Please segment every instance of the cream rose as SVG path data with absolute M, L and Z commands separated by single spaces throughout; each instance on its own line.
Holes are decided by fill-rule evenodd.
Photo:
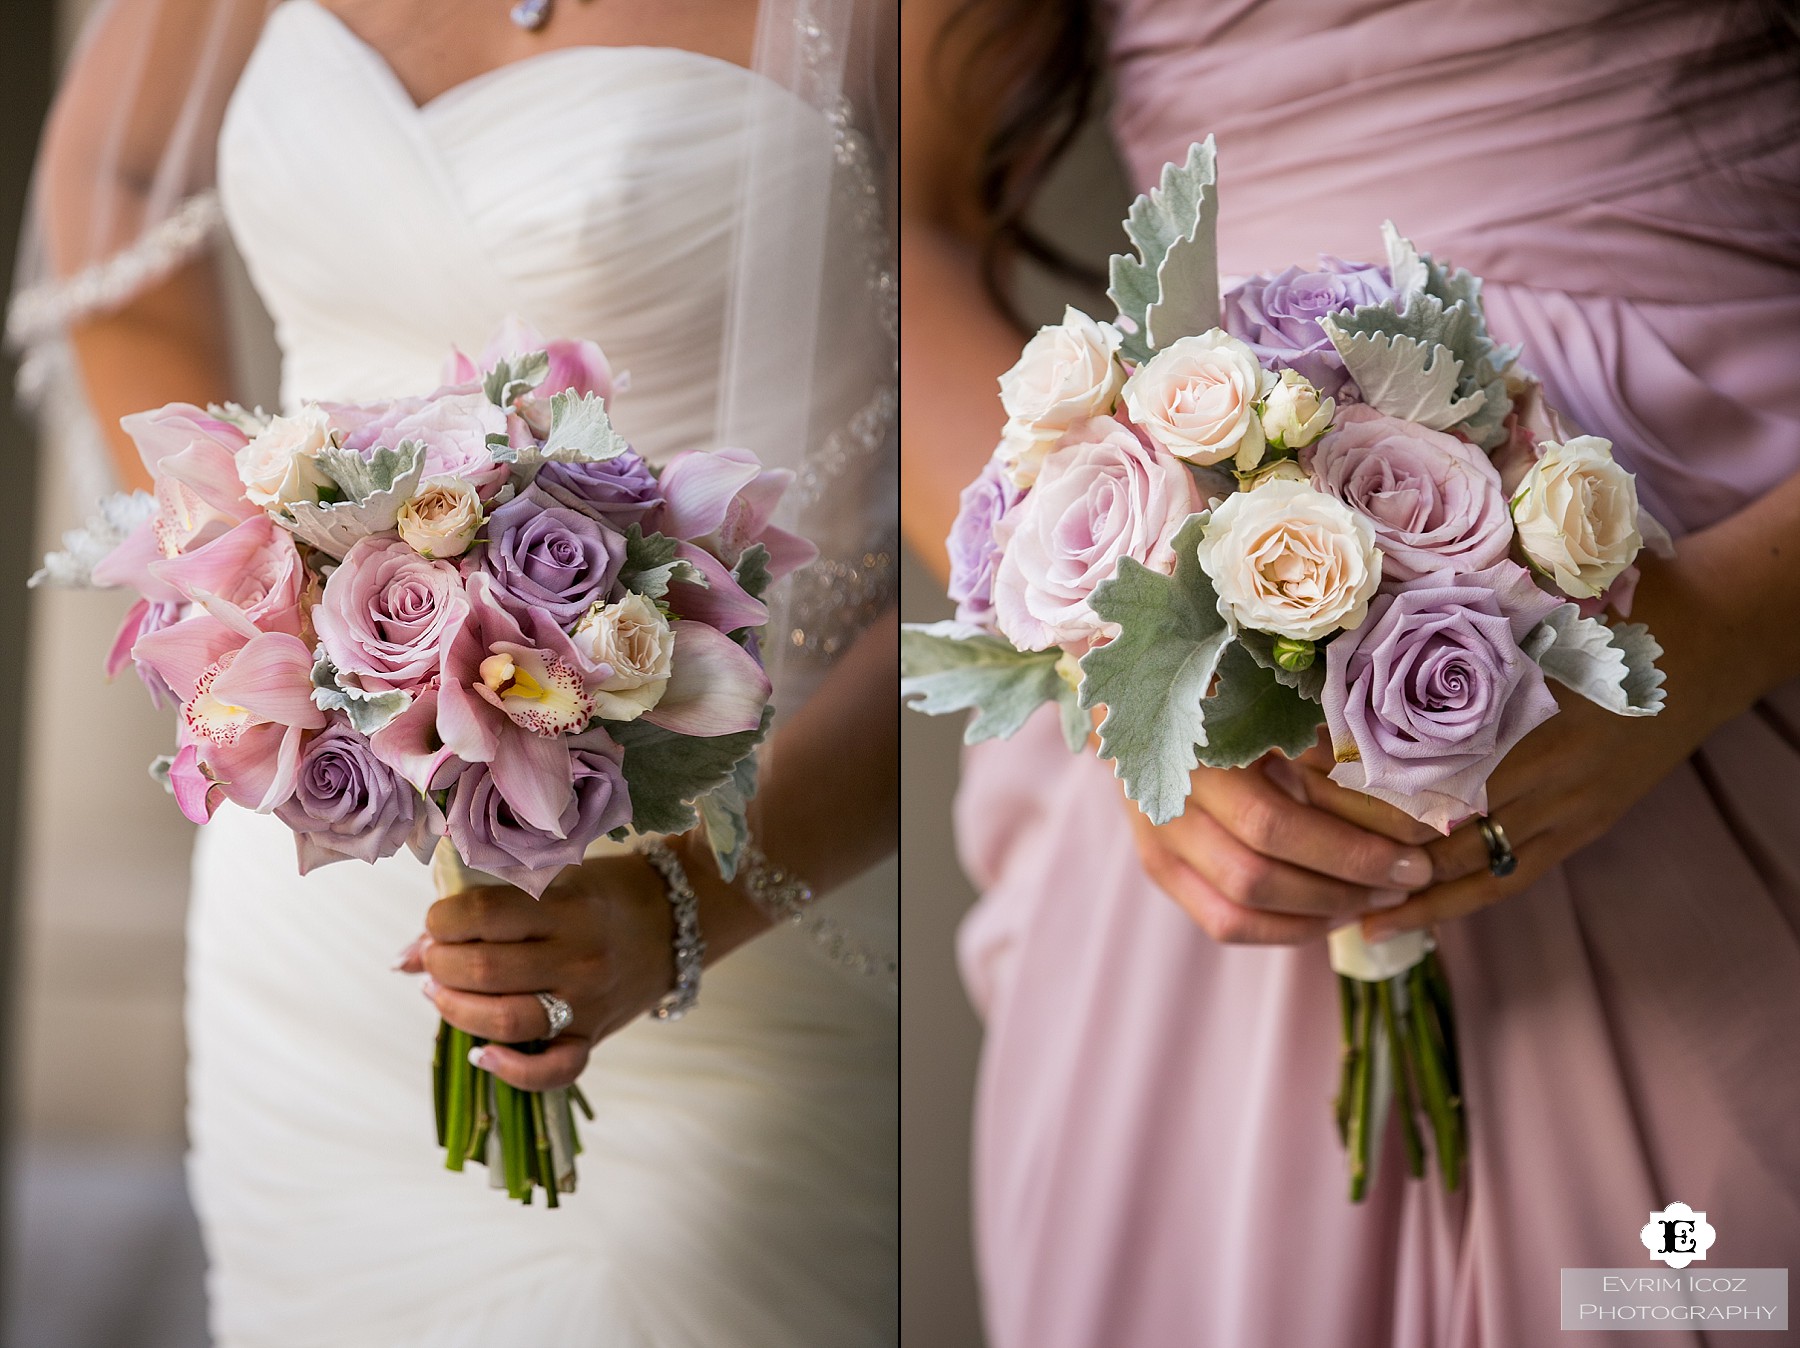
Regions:
M 1099 323 L 1072 307 L 1067 307 L 1061 324 L 1043 327 L 1026 345 L 1017 363 L 1000 378 L 1001 400 L 1011 422 L 1032 430 L 1036 437 L 1054 442 L 1076 422 L 1112 411 L 1125 376 L 1116 356 L 1122 336 L 1111 324 Z
M 1255 404 L 1275 385 L 1275 377 L 1261 368 L 1250 346 L 1218 329 L 1196 336 L 1182 338 L 1157 353 L 1126 381 L 1122 395 L 1132 421 L 1173 454 L 1198 465 L 1212 465 L 1234 457 L 1239 471 L 1250 471 L 1261 459 L 1265 441 Z
M 329 422 L 323 410 L 310 404 L 291 416 L 274 416 L 263 430 L 235 453 L 236 469 L 248 500 L 267 509 L 299 501 L 317 501 L 320 489 L 334 485 L 313 456 L 331 444 Z
M 418 494 L 403 505 L 398 512 L 397 525 L 400 538 L 423 557 L 437 559 L 456 557 L 465 552 L 474 540 L 483 520 L 481 501 L 474 485 L 459 476 L 431 479 Z
M 1330 428 L 1336 405 L 1332 398 L 1321 396 L 1320 391 L 1303 376 L 1291 369 L 1283 369 L 1275 383 L 1266 393 L 1262 408 L 1260 424 L 1267 441 L 1277 448 L 1296 450 L 1311 444 Z
M 1035 435 L 1030 425 L 1008 422 L 1001 441 L 993 456 L 1007 480 L 1018 491 L 1028 490 L 1035 484 L 1046 458 L 1060 437 L 1045 438 Z
M 1381 558 L 1370 522 L 1330 496 L 1302 483 L 1278 479 L 1252 490 L 1232 495 L 1214 510 L 1198 549 L 1200 563 L 1214 583 L 1221 615 L 1236 625 L 1298 640 L 1317 641 L 1341 629 L 1356 628 L 1362 621 L 1381 578 Z
M 1610 441 L 1596 436 L 1579 436 L 1562 443 L 1544 442 L 1538 459 L 1524 476 L 1511 500 L 1511 513 L 1522 548 L 1533 565 L 1551 578 L 1558 589 L 1573 599 L 1598 598 L 1635 558 L 1643 543 L 1635 478 L 1612 458 Z
M 1241 487 L 1246 490 L 1252 490 L 1274 481 L 1288 481 L 1310 483 L 1311 479 L 1307 471 L 1294 458 L 1280 458 L 1265 463 L 1248 474 L 1240 474 L 1238 479 Z
M 633 721 L 658 704 L 670 681 L 675 640 L 669 623 L 652 601 L 633 592 L 618 602 L 594 605 L 573 630 L 572 639 L 579 652 L 595 663 L 608 665 L 614 672 L 598 685 L 594 695 L 596 716 L 609 721 Z

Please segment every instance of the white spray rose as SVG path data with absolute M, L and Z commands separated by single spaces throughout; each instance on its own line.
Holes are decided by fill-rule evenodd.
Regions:
M 1255 405 L 1276 382 L 1274 376 L 1261 368 L 1250 346 L 1216 328 L 1204 334 L 1179 339 L 1140 366 L 1125 383 L 1122 395 L 1132 421 L 1172 454 L 1198 465 L 1212 465 L 1234 458 L 1239 471 L 1250 471 L 1261 459 L 1265 442 Z
M 264 429 L 234 454 L 236 469 L 248 500 L 264 508 L 276 508 L 293 502 L 317 500 L 320 489 L 335 485 L 314 458 L 318 451 L 331 445 L 329 421 L 324 411 L 309 404 L 291 416 L 274 416 Z
M 1072 307 L 1067 307 L 1061 324 L 1044 327 L 1027 343 L 1017 363 L 1000 378 L 1001 400 L 1011 422 L 1028 429 L 1035 437 L 1053 442 L 1077 422 L 1112 411 L 1125 376 L 1116 356 L 1123 337 L 1113 325 L 1098 322 Z
M 1276 479 L 1251 491 L 1233 494 L 1214 510 L 1198 548 L 1200 563 L 1214 583 L 1221 614 L 1236 625 L 1298 640 L 1317 641 L 1339 630 L 1359 626 L 1381 578 L 1381 558 L 1370 522 L 1336 499 L 1301 482 Z
M 1037 436 L 1029 425 L 1008 421 L 994 456 L 1007 480 L 1018 490 L 1025 491 L 1034 486 L 1046 458 L 1060 437 L 1048 438 Z
M 1311 479 L 1307 471 L 1294 458 L 1283 458 L 1266 462 L 1250 473 L 1238 475 L 1240 486 L 1246 490 L 1255 489 L 1274 481 L 1286 481 L 1310 483 Z
M 1261 415 L 1261 427 L 1269 443 L 1279 448 L 1296 450 L 1312 443 L 1330 428 L 1336 405 L 1332 398 L 1322 397 L 1319 390 L 1303 376 L 1288 368 L 1280 372 L 1279 378 L 1266 394 Z
M 1598 598 L 1635 558 L 1643 543 L 1635 478 L 1612 458 L 1610 441 L 1596 436 L 1580 436 L 1563 443 L 1543 443 L 1540 456 L 1525 475 L 1511 501 L 1511 512 L 1522 548 L 1530 561 L 1572 599 Z
M 430 480 L 419 493 L 403 505 L 398 512 L 397 525 L 400 538 L 422 556 L 431 559 L 445 559 L 462 555 L 472 543 L 483 521 L 481 502 L 475 485 L 460 477 L 443 477 Z
M 668 621 L 654 603 L 640 594 L 632 593 L 612 604 L 595 604 L 571 632 L 577 649 L 592 661 L 610 666 L 613 674 L 599 685 L 595 697 L 595 714 L 604 720 L 633 721 L 658 704 L 667 688 L 671 675 L 675 640 Z

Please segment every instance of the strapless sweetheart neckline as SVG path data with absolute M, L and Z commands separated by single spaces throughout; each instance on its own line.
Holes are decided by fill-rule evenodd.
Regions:
M 674 46 L 583 44 L 549 48 L 485 70 L 455 84 L 421 103 L 416 101 L 387 57 L 320 0 L 289 0 L 294 7 L 316 13 L 376 67 L 382 79 L 416 114 L 425 115 L 445 102 L 453 102 L 521 76 L 544 65 L 565 60 L 626 57 L 640 59 L 648 55 L 696 62 L 714 69 L 722 68 L 749 80 L 766 83 L 766 77 L 745 66 L 716 56 Z

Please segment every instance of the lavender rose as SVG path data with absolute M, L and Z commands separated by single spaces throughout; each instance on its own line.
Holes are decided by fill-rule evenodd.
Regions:
M 642 523 L 648 514 L 664 502 L 657 481 L 642 458 L 631 450 L 599 462 L 546 463 L 535 478 L 535 485 L 558 504 L 581 512 L 623 531 L 632 523 Z
M 499 599 L 511 609 L 534 609 L 544 612 L 565 630 L 573 626 L 596 600 L 607 598 L 624 558 L 624 535 L 579 511 L 560 505 L 548 494 L 534 486 L 490 515 L 486 528 L 487 540 L 478 554 L 480 566 L 494 577 Z
M 996 622 L 1001 632 L 1020 649 L 1083 648 L 1099 635 L 1102 623 L 1089 604 L 1094 589 L 1116 572 L 1119 561 L 1127 556 L 1155 570 L 1169 572 L 1175 563 L 1171 539 L 1183 521 L 1202 506 L 1190 471 L 1167 450 L 1146 443 L 1128 426 L 1107 416 L 1078 423 L 1047 457 L 1033 489 L 1001 522 L 996 535 L 1003 554 L 992 588 Z
M 458 780 L 448 811 L 448 834 L 467 865 L 494 875 L 539 897 L 563 867 L 579 863 L 590 843 L 611 830 L 629 824 L 633 813 L 622 769 L 623 752 L 603 730 L 596 729 L 569 739 L 574 795 L 559 821 L 563 837 L 558 837 L 525 823 L 498 789 L 487 764 L 471 764 Z
M 295 832 L 301 875 L 320 866 L 345 859 L 373 862 L 396 853 L 417 831 L 423 801 L 419 794 L 374 755 L 367 739 L 343 723 L 335 721 L 311 739 L 302 753 L 293 796 L 275 812 Z
M 1540 590 L 1522 567 L 1505 562 L 1468 574 L 1438 573 L 1407 581 L 1371 601 L 1367 622 L 1327 646 L 1327 674 L 1322 700 L 1337 762 L 1330 776 L 1341 785 L 1379 798 L 1447 834 L 1459 820 L 1486 810 L 1486 778 L 1519 739 L 1558 711 L 1538 666 L 1520 649 L 1521 640 L 1563 600 Z
M 444 642 L 469 610 L 462 579 L 454 563 L 426 559 L 401 540 L 367 538 L 356 543 L 327 580 L 320 603 L 313 609 L 313 622 L 322 645 L 343 679 L 369 691 L 414 690 L 437 675 Z
M 1479 571 L 1505 559 L 1512 543 L 1513 528 L 1499 474 L 1480 449 L 1453 436 L 1379 414 L 1362 404 L 1351 404 L 1340 413 L 1335 429 L 1301 455 L 1316 488 L 1343 501 L 1372 522 L 1383 557 L 1383 575 L 1387 581 L 1408 580 L 1440 570 Z
M 994 622 L 992 594 L 994 580 L 1002 552 L 995 540 L 995 528 L 1024 494 L 1009 481 L 998 459 L 990 459 L 977 479 L 964 488 L 960 495 L 960 508 L 947 542 L 950 563 L 949 598 L 957 604 L 957 621 L 992 629 Z
M 1349 380 L 1341 358 L 1318 322 L 1320 318 L 1362 305 L 1389 301 L 1396 296 L 1385 268 L 1321 257 L 1318 271 L 1305 271 L 1294 265 L 1275 276 L 1254 276 L 1227 291 L 1222 304 L 1225 331 L 1249 344 L 1263 363 L 1295 370 L 1313 383 L 1323 394 L 1337 396 Z

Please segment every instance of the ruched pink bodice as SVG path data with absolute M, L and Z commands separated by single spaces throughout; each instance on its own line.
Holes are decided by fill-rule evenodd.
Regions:
M 1788 685 L 1724 728 L 1605 835 L 1521 895 L 1441 930 L 1442 951 L 1457 996 L 1471 1145 L 1466 1193 L 1406 1181 L 1393 1134 L 1370 1201 L 1352 1208 L 1329 1112 L 1338 1056 L 1336 990 L 1322 948 L 1218 947 L 1143 877 L 1107 766 L 1066 755 L 1049 720 L 970 754 L 958 813 L 963 856 L 986 893 L 962 932 L 964 973 L 988 1024 L 977 1132 L 978 1236 L 992 1348 L 1625 1348 L 1636 1336 L 1558 1331 L 1560 1268 L 1651 1266 L 1636 1236 L 1650 1211 L 1678 1199 L 1711 1214 L 1714 1267 L 1787 1266 L 1800 1250 L 1800 686 Z M 1490 319 L 1583 430 L 1612 437 L 1652 508 L 1678 535 L 1721 520 L 1800 469 L 1800 82 L 1764 66 L 1696 71 L 1696 53 L 1719 37 L 1720 6 L 1532 0 L 1523 3 L 1117 0 L 1115 131 L 1140 189 L 1209 131 L 1219 138 L 1221 269 L 1232 275 L 1273 269 L 1323 253 L 1376 258 L 1386 217 L 1426 249 L 1484 276 Z M 1669 1329 L 1641 1341 L 1692 1348 L 1706 1337 Z

